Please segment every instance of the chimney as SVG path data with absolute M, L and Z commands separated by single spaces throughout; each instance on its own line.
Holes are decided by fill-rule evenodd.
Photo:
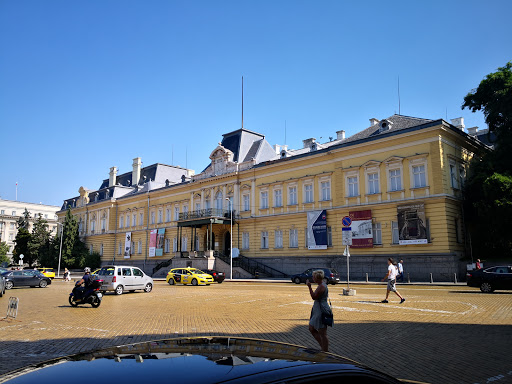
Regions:
M 467 129 L 468 134 L 472 136 L 476 136 L 478 131 L 478 127 L 477 126 L 468 128 Z
M 109 181 L 109 187 L 115 186 L 117 179 L 116 181 L 117 175 L 117 166 L 116 168 L 115 166 L 110 168 Z
M 375 118 L 371 118 L 370 120 L 369 118 L 371 125 L 372 126 L 373 126 L 379 123 L 379 120 Z
M 303 148 L 309 148 L 316 142 L 316 138 L 311 138 L 303 140 Z
M 343 130 L 339 130 L 341 131 L 336 131 L 337 136 L 337 140 L 344 140 L 345 138 L 345 131 Z
M 451 119 L 451 124 L 463 131 L 464 131 L 465 126 L 464 123 L 464 118 L 462 117 L 458 117 L 460 118 Z
M 132 174 L 132 186 L 135 186 L 139 184 L 140 177 L 141 171 L 141 163 L 142 165 L 141 158 L 139 157 L 135 158 L 133 160 L 132 169 L 133 167 Z

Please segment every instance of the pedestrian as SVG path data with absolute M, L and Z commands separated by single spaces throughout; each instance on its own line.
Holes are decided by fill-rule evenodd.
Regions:
M 476 270 L 478 270 L 482 268 L 481 266 L 481 262 L 480 259 L 477 259 L 476 264 Z
M 327 325 L 324 324 L 322 320 L 322 313 L 326 313 L 333 314 L 327 301 L 328 297 L 328 289 L 326 284 L 324 281 L 324 270 L 315 270 L 312 275 L 314 282 L 318 284 L 318 286 L 314 292 L 312 289 L 310 280 L 306 280 L 306 285 L 308 286 L 311 297 L 314 301 L 309 322 L 309 330 L 318 343 L 323 351 L 328 351 L 329 342 L 327 336 Z
M 392 258 L 388 258 L 388 271 L 386 275 L 382 280 L 383 281 L 387 280 L 387 287 L 386 298 L 381 302 L 384 303 L 388 303 L 388 297 L 390 292 L 392 291 L 393 292 L 401 299 L 400 304 L 402 304 L 405 300 L 396 289 L 396 277 L 398 273 L 397 267 L 394 264 L 394 262 Z
M 397 266 L 398 266 L 398 272 L 397 281 L 403 282 L 404 275 L 403 268 L 403 261 L 401 258 L 400 260 Z
M 64 279 L 66 282 L 71 280 L 70 273 L 68 269 L 66 268 L 65 267 L 64 275 Z

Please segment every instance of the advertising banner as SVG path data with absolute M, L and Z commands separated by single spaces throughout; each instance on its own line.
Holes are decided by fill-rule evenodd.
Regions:
M 158 256 L 162 256 L 163 254 L 164 239 L 165 233 L 165 228 L 163 229 L 158 229 L 157 232 L 156 246 L 155 255 Z
M 125 235 L 125 241 L 124 254 L 124 258 L 130 258 L 131 250 L 131 232 L 126 232 Z
M 149 248 L 149 257 L 154 257 L 156 253 L 156 248 L 157 234 L 157 230 L 155 229 L 150 231 Z
M 373 247 L 372 215 L 371 210 L 364 210 L 362 211 L 353 211 L 349 212 L 349 217 L 351 218 L 352 222 L 351 226 L 352 230 L 352 243 L 351 247 L 356 248 L 362 248 Z
M 308 249 L 327 249 L 327 229 L 326 214 L 326 210 L 321 210 L 319 211 L 313 211 L 307 212 L 307 231 Z
M 410 204 L 410 205 L 397 206 L 397 216 L 399 235 L 399 245 L 416 244 L 428 244 L 424 204 Z

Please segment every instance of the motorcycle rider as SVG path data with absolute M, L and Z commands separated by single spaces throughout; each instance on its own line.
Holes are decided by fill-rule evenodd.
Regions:
M 76 286 L 79 293 L 79 296 L 82 297 L 84 292 L 86 288 L 92 281 L 91 270 L 89 267 L 85 267 L 84 272 L 84 274 L 81 280 L 76 283 Z

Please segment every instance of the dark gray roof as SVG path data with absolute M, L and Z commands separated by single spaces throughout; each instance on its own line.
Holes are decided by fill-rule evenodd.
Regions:
M 256 142 L 258 142 L 264 139 L 264 135 L 242 128 L 240 129 L 223 135 L 223 139 L 221 143 L 223 147 L 228 149 L 234 153 L 233 161 L 238 162 L 245 161 L 246 158 L 249 151 L 253 150 L 254 144 Z M 243 159 L 245 160 L 238 160 Z
M 157 163 L 141 169 L 140 180 L 136 183 L 132 182 L 132 172 L 124 173 L 116 177 L 116 185 L 129 186 L 133 186 L 134 184 L 138 184 L 140 185 L 152 180 L 161 183 L 165 183 L 167 179 L 171 183 L 180 183 L 183 175 L 188 176 L 187 169 L 176 166 L 167 165 L 165 164 Z M 99 189 L 100 190 L 109 187 L 109 179 L 104 179 Z

